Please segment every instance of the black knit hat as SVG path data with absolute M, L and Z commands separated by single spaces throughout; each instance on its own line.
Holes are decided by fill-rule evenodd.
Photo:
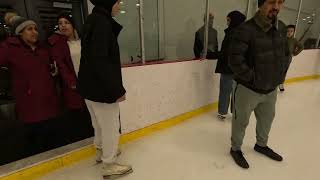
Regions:
M 261 7 L 264 3 L 266 0 L 258 0 L 258 7 Z M 284 1 L 285 1 L 286 0 L 284 0 Z
M 111 13 L 112 11 L 112 9 L 114 5 L 115 4 L 119 1 L 117 0 L 90 0 L 91 3 L 96 6 L 101 6 L 105 8 Z
M 228 17 L 231 19 L 229 27 L 233 28 L 238 26 L 243 23 L 246 19 L 246 16 L 240 12 L 238 11 L 234 11 L 230 12 L 227 16 Z
M 67 13 L 66 12 L 59 14 L 57 18 L 57 22 L 58 21 L 62 18 L 66 19 L 70 22 L 73 27 L 74 28 L 75 28 L 75 24 L 71 13 Z
M 266 0 L 258 0 L 258 7 L 261 7 L 264 3 Z

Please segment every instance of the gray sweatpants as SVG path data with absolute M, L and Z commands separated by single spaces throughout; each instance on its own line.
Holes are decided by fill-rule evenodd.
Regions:
M 233 106 L 232 133 L 231 141 L 232 143 L 232 148 L 234 151 L 241 150 L 246 129 L 249 123 L 250 116 L 254 111 L 256 118 L 257 122 L 256 129 L 256 138 L 258 146 L 267 146 L 269 134 L 275 115 L 275 109 L 277 97 L 277 89 L 268 94 L 260 94 L 253 91 L 249 89 L 242 85 L 235 82 L 233 92 Z

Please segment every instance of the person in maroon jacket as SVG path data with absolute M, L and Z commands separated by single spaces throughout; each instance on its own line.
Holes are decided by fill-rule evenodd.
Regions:
M 52 76 L 56 74 L 52 71 L 53 63 L 50 59 L 48 46 L 38 41 L 38 32 L 36 23 L 32 20 L 28 20 L 22 17 L 17 17 L 14 22 L 14 33 L 18 36 L 14 37 L 10 37 L 0 44 L 0 66 L 6 66 L 9 70 L 12 76 L 11 75 L 13 90 L 13 94 L 16 100 L 16 106 L 17 118 L 24 123 L 26 130 L 27 145 L 26 149 L 27 153 L 35 154 L 53 148 L 55 143 L 56 132 L 54 126 L 56 119 L 59 115 L 59 103 L 54 81 Z
M 86 108 L 84 100 L 76 90 L 77 76 L 79 69 L 81 53 L 81 41 L 75 28 L 75 25 L 71 14 L 67 13 L 62 13 L 57 17 L 58 30 L 50 37 L 49 37 L 48 41 L 51 46 L 51 55 L 52 59 L 56 62 L 59 72 L 60 77 L 62 81 L 61 86 L 63 100 L 67 113 L 63 122 L 61 122 L 61 128 L 64 129 L 63 138 L 66 143 L 73 143 L 73 142 L 93 135 L 93 130 L 90 119 L 90 115 Z
M 57 64 L 58 69 L 63 82 L 62 91 L 64 99 L 65 106 L 70 110 L 78 109 L 82 109 L 85 107 L 85 103 L 83 99 L 76 90 L 77 78 L 77 73 L 79 68 L 81 52 L 81 42 L 77 33 L 74 27 L 73 21 L 71 15 L 65 14 L 61 14 L 58 18 L 58 24 L 59 30 L 54 33 L 48 40 L 51 46 L 52 46 L 51 51 L 51 55 L 53 59 Z

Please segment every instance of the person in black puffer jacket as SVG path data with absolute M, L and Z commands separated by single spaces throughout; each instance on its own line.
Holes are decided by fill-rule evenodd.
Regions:
M 256 133 L 256 143 L 254 150 L 276 161 L 283 161 L 282 157 L 267 146 L 269 138 L 269 133 L 275 116 L 277 96 L 277 88 L 284 80 L 290 61 L 290 55 L 287 40 L 278 22 L 277 16 L 284 5 L 284 0 L 258 0 L 259 10 L 253 18 L 239 26 L 232 35 L 229 60 L 229 65 L 234 75 L 235 84 L 233 94 L 233 108 L 232 135 L 231 139 L 232 147 L 230 152 L 233 158 L 238 165 L 244 168 L 249 168 L 249 165 L 243 155 L 241 148 L 245 134 L 245 131 L 249 123 L 250 115 L 254 112 L 257 120 Z
M 90 0 L 95 6 L 92 12 L 88 17 L 84 25 L 81 44 L 82 49 L 81 54 L 80 66 L 78 76 L 78 83 L 77 88 L 85 100 L 91 116 L 93 126 L 95 130 L 95 138 L 94 142 L 97 150 L 97 157 L 96 161 L 104 163 L 102 171 L 105 178 L 112 178 L 125 175 L 132 172 L 131 166 L 120 165 L 115 162 L 115 157 L 117 156 L 117 152 L 120 134 L 119 132 L 120 126 L 120 112 L 119 103 L 125 100 L 126 89 L 123 87 L 119 47 L 117 40 L 119 34 L 123 27 L 112 18 L 120 12 L 120 0 Z
M 246 20 L 246 16 L 241 13 L 242 12 L 236 11 L 232 11 L 227 15 L 227 19 L 228 27 L 225 31 L 225 35 L 224 40 L 223 39 L 220 55 L 217 64 L 215 73 L 220 73 L 220 89 L 219 94 L 218 113 L 218 117 L 221 121 L 225 119 L 228 112 L 230 101 L 231 94 L 232 90 L 232 82 L 233 84 L 232 72 L 228 64 L 228 58 L 230 54 L 229 51 L 232 31 Z

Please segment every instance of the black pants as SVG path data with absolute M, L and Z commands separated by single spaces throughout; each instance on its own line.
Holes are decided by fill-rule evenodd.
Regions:
M 44 152 L 55 148 L 59 147 L 59 133 L 60 133 L 57 127 L 59 119 L 60 118 L 52 118 L 54 119 L 50 119 L 35 123 L 27 124 L 25 124 L 25 135 L 26 139 L 25 142 L 26 156 L 30 156 Z
M 61 143 L 64 145 L 73 143 L 88 138 L 93 137 L 94 133 L 91 121 L 91 118 L 89 113 L 88 110 L 78 109 L 80 110 L 73 110 L 65 113 L 63 120 L 59 122 L 58 126 L 61 131 L 60 138 L 60 145 Z
M 85 110 L 74 110 L 66 113 L 61 117 L 51 119 L 37 123 L 27 124 L 25 125 L 26 143 L 25 147 L 26 147 L 27 156 L 33 155 L 57 148 L 63 146 L 85 139 L 94 136 L 93 128 L 91 123 L 90 114 Z

